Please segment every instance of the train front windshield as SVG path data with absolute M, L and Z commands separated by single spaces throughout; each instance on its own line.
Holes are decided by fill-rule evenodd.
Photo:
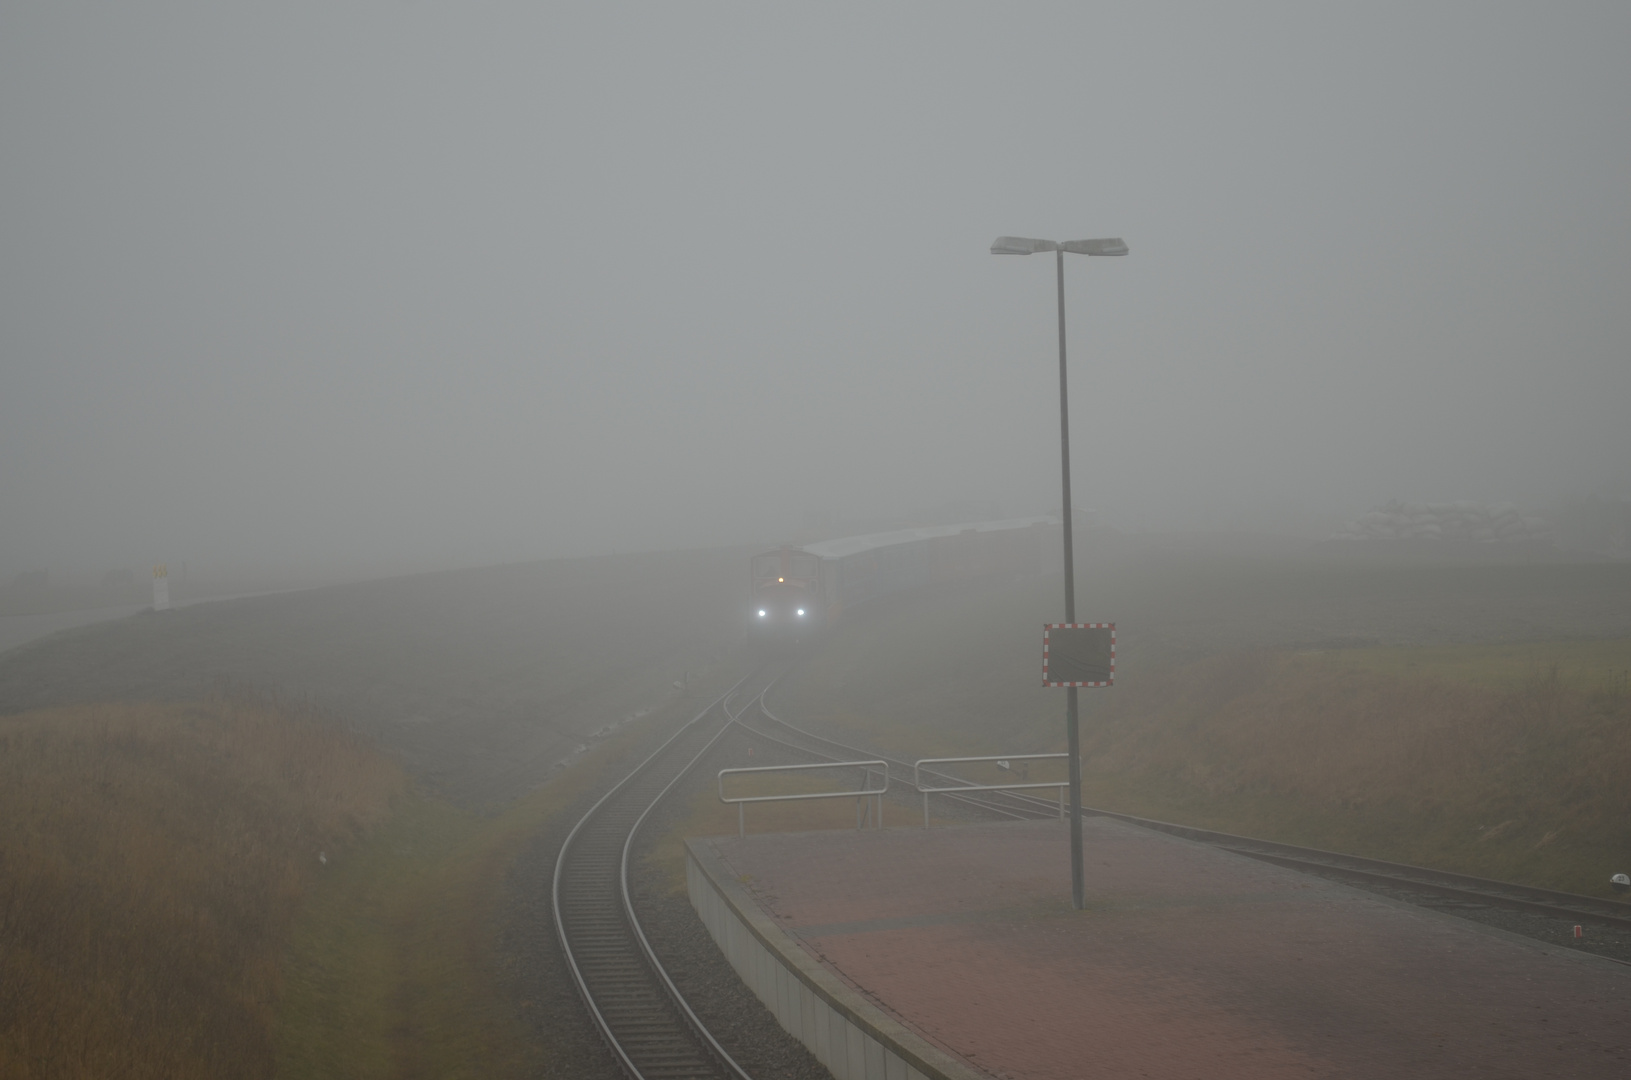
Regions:
M 752 576 L 755 587 L 793 582 L 803 585 L 813 584 L 818 574 L 819 559 L 815 556 L 800 552 L 791 552 L 785 557 L 778 553 L 755 556 L 751 561 Z

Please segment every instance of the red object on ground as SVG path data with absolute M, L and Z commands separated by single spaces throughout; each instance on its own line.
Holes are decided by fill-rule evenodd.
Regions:
M 1071 909 L 1067 825 L 1063 822 L 728 837 L 710 841 L 781 926 L 840 978 L 928 1039 L 994 1076 L 1022 1080 L 1092 1077 L 1615 1077 L 1631 1076 L 1631 969 L 1572 949 L 1558 949 L 1185 840 L 1101 818 L 1084 821 L 1088 910 Z

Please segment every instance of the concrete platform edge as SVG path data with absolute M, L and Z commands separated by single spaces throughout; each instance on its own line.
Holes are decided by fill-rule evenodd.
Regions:
M 743 980 L 774 1014 L 783 1028 L 800 1040 L 837 1080 L 988 1080 L 988 1076 L 933 1044 L 892 1018 L 817 962 L 764 912 L 707 839 L 687 839 L 686 875 L 689 899 L 714 940 Z

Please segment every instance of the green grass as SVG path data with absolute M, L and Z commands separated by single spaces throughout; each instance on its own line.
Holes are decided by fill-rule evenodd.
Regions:
M 420 1074 L 419 1064 L 453 1068 L 442 1075 L 467 1075 L 482 1055 L 461 1063 L 455 1050 L 469 1043 L 505 1047 L 526 1045 L 503 1021 L 473 1024 L 463 994 L 447 992 L 481 967 L 479 943 L 474 956 L 465 937 L 470 919 L 461 912 L 447 926 L 444 918 L 480 875 L 480 821 L 442 801 L 417 798 L 364 845 L 333 863 L 296 927 L 280 1010 L 276 1076 L 285 1077 L 390 1077 Z M 427 921 L 441 924 L 442 933 L 423 934 Z M 464 1037 L 444 1038 L 450 1027 Z
M 294 928 L 279 1014 L 276 1075 L 281 1078 L 447 1078 L 536 1075 L 546 1052 L 524 1020 L 513 989 L 501 969 L 498 948 L 506 872 L 526 841 L 571 803 L 627 744 L 627 737 L 602 744 L 569 771 L 497 815 L 483 816 L 434 798 L 416 797 L 361 845 L 331 864 Z

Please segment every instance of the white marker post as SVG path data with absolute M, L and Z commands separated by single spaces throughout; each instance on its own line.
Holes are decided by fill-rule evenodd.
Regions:
M 168 587 L 167 568 L 165 564 L 159 564 L 154 567 L 153 574 L 153 610 L 160 611 L 169 609 L 170 603 Z

